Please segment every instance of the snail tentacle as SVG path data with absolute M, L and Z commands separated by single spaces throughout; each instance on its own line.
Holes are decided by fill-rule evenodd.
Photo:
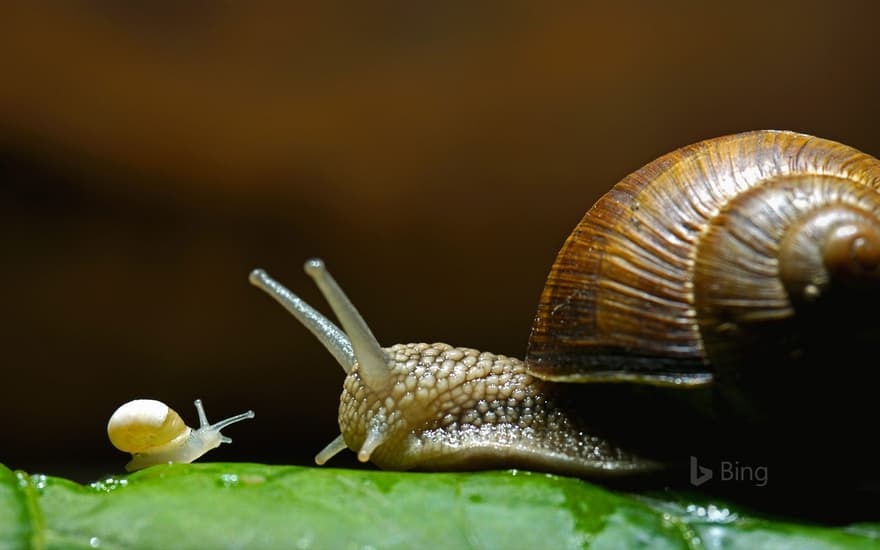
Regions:
M 344 330 L 350 341 L 357 361 L 359 363 L 361 376 L 369 387 L 376 390 L 386 387 L 391 382 L 391 378 L 388 367 L 389 358 L 382 349 L 366 323 L 357 310 L 327 270 L 321 259 L 315 258 L 307 261 L 304 266 L 304 270 L 315 282 L 342 325 Z
M 188 443 L 199 456 L 208 450 L 218 447 L 222 443 L 232 443 L 231 438 L 222 435 L 220 430 L 230 425 L 243 420 L 254 418 L 255 414 L 252 410 L 230 417 L 213 424 L 208 421 L 201 400 L 197 399 L 194 403 L 197 410 L 200 422 L 200 428 L 192 432 Z
M 226 436 L 221 435 L 219 431 L 230 425 L 243 420 L 254 418 L 255 414 L 253 410 L 249 410 L 243 413 L 225 419 L 211 425 L 207 419 L 200 399 L 195 402 L 199 414 L 200 422 L 200 427 L 197 433 L 206 432 L 211 432 L 220 435 L 220 443 L 232 443 L 232 439 Z
M 265 292 L 278 302 L 315 336 L 334 357 L 342 367 L 346 374 L 350 372 L 357 360 L 348 336 L 331 321 L 271 277 L 263 269 L 256 269 L 251 272 L 249 280 L 252 284 Z
M 196 408 L 200 424 L 200 429 L 208 428 L 210 425 L 209 421 L 207 420 L 207 416 L 202 403 L 201 399 L 197 399 L 194 401 L 194 405 Z
M 343 435 L 341 434 L 335 438 L 323 449 L 315 456 L 315 463 L 318 465 L 324 465 L 328 460 L 347 448 Z
M 343 367 L 348 376 L 355 376 L 373 395 L 374 400 L 385 399 L 394 382 L 391 373 L 389 355 L 383 350 L 360 314 L 327 270 L 322 260 L 316 258 L 305 262 L 304 270 L 315 282 L 344 328 L 344 332 L 289 290 L 273 279 L 263 270 L 254 270 L 249 277 L 254 285 L 268 293 L 290 312 L 319 339 Z M 383 414 L 376 414 L 372 418 L 368 435 L 358 449 L 358 458 L 365 462 L 369 459 L 373 451 L 387 439 L 387 435 L 391 430 Z M 322 464 L 347 447 L 344 436 L 340 434 L 315 457 L 317 464 Z M 415 411 L 415 415 L 421 419 L 419 412 Z

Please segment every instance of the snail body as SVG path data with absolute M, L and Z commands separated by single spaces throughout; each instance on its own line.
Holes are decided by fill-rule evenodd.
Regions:
M 253 411 L 248 411 L 213 424 L 208 422 L 201 400 L 194 401 L 200 420 L 200 427 L 194 430 L 186 425 L 178 413 L 160 401 L 149 399 L 137 399 L 121 405 L 111 416 L 107 426 L 108 436 L 112 444 L 118 449 L 132 454 L 132 459 L 126 466 L 126 470 L 132 471 L 159 464 L 172 463 L 190 463 L 223 443 L 231 443 L 231 439 L 222 435 L 220 431 L 231 424 L 254 417 Z
M 821 445 L 832 430 L 850 444 L 862 438 L 863 426 L 845 422 L 857 418 L 874 426 L 877 415 L 870 403 L 879 375 L 855 362 L 878 343 L 876 324 L 845 315 L 849 309 L 880 304 L 880 161 L 843 144 L 793 132 L 757 131 L 706 140 L 665 155 L 623 179 L 590 208 L 557 255 L 539 302 L 524 361 L 441 344 L 410 344 L 382 348 L 319 259 L 305 264 L 342 324 L 343 331 L 259 269 L 251 273 L 251 282 L 277 299 L 323 342 L 347 373 L 339 409 L 341 435 L 316 457 L 319 464 L 348 446 L 385 469 L 468 469 L 486 467 L 522 467 L 586 476 L 643 473 L 662 467 L 641 444 L 631 444 L 611 416 L 620 416 L 621 406 L 637 410 L 642 399 L 661 410 L 644 407 L 635 417 L 644 424 L 652 446 L 668 436 L 687 455 L 693 440 L 681 418 L 725 435 L 731 430 L 730 449 L 752 439 L 784 449 L 800 439 L 814 437 L 805 447 L 793 446 L 792 454 Z M 683 416 L 668 392 L 709 400 Z M 823 392 L 857 398 L 832 410 L 819 406 Z M 827 454 L 811 451 L 816 462 L 829 460 Z M 654 401 L 646 388 L 665 396 Z
M 305 265 L 306 272 L 314 279 L 344 328 L 340 329 L 262 270 L 253 270 L 250 282 L 269 293 L 311 331 L 336 358 L 346 373 L 339 409 L 340 435 L 315 456 L 319 466 L 347 447 L 356 451 L 360 462 L 371 461 L 385 470 L 455 470 L 489 468 L 502 464 L 547 471 L 564 471 L 586 476 L 655 470 L 659 465 L 614 446 L 586 430 L 579 415 L 556 400 L 547 383 L 527 373 L 522 360 L 441 343 L 401 344 L 382 349 L 366 324 L 319 259 L 311 259 Z

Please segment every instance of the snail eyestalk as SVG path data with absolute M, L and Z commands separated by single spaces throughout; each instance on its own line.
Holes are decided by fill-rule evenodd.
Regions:
M 206 416 L 201 400 L 197 398 L 194 402 L 199 417 L 200 425 L 199 432 L 215 432 L 219 434 L 221 430 L 230 425 L 243 420 L 255 418 L 255 414 L 253 410 L 249 410 L 245 412 L 220 421 L 214 424 L 210 424 Z M 232 439 L 226 436 L 220 435 L 220 443 L 232 443 Z
M 263 269 L 255 269 L 250 274 L 249 281 L 255 286 L 267 293 L 280 304 L 314 335 L 334 357 L 342 367 L 346 374 L 350 372 L 357 360 L 348 336 L 331 321 L 271 277 Z
M 322 260 L 315 258 L 307 261 L 304 266 L 304 270 L 315 282 L 342 325 L 349 339 L 359 366 L 359 374 L 369 388 L 375 391 L 384 388 L 391 383 L 391 377 L 388 366 L 388 357 L 382 349 L 366 323 L 357 310 L 327 270 Z

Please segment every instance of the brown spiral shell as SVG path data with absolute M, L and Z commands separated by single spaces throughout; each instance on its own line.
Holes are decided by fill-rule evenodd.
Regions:
M 880 161 L 841 143 L 789 131 L 755 131 L 698 142 L 661 157 L 620 181 L 587 212 L 558 253 L 547 280 L 532 329 L 526 361 L 530 371 L 545 379 L 572 381 L 628 381 L 691 386 L 711 383 L 725 367 L 758 356 L 777 362 L 803 355 L 805 342 L 792 321 L 796 310 L 846 293 L 831 290 L 838 280 L 857 288 L 877 280 L 880 249 Z

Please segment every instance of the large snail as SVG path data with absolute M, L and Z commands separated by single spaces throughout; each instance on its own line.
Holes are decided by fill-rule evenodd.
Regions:
M 875 432 L 878 415 L 873 400 L 879 379 L 875 360 L 880 250 L 880 160 L 837 142 L 786 131 L 756 131 L 706 140 L 665 155 L 623 179 L 591 207 L 560 250 L 541 295 L 525 361 L 442 344 L 409 344 L 383 348 L 319 259 L 305 265 L 341 323 L 343 331 L 261 270 L 251 272 L 250 282 L 269 293 L 321 340 L 347 373 L 338 414 L 342 434 L 316 456 L 319 465 L 347 447 L 384 469 L 459 469 L 520 467 L 585 476 L 650 472 L 674 458 L 708 452 L 777 455 L 810 467 L 854 463 L 856 468 L 875 463 L 860 456 Z

